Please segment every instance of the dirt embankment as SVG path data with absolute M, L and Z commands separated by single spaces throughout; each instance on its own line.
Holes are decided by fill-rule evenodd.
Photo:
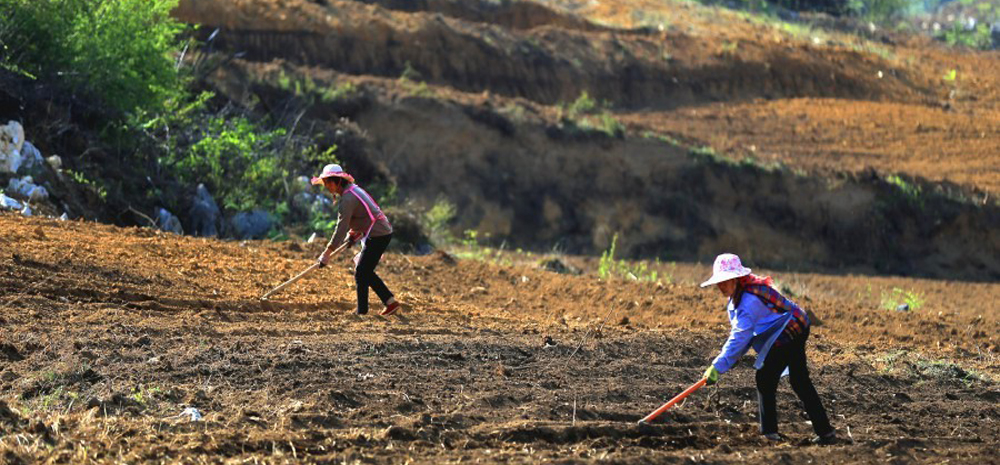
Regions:
M 961 278 L 980 280 L 1000 277 L 1000 242 L 994 232 L 1000 225 L 1000 210 L 995 203 L 980 205 L 953 199 L 913 180 L 924 190 L 916 194 L 873 173 L 813 176 L 746 163 L 737 163 L 652 137 L 614 138 L 598 131 L 585 132 L 558 126 L 542 107 L 515 100 L 435 89 L 414 96 L 411 84 L 370 78 L 357 81 L 360 88 L 351 116 L 369 133 L 375 147 L 366 155 L 388 169 L 404 197 L 428 206 L 442 196 L 455 203 L 460 214 L 454 225 L 456 230 L 474 229 L 512 247 L 539 250 L 554 247 L 574 253 L 599 253 L 609 247 L 615 233 L 620 235 L 619 252 L 626 256 L 658 257 L 669 260 L 709 260 L 722 250 L 735 250 L 769 265 Z M 279 77 L 316 79 L 320 86 L 335 87 L 342 74 L 286 65 L 237 62 L 214 78 L 223 91 L 237 99 L 253 94 L 260 102 L 285 102 L 290 96 L 276 85 Z M 329 121 L 341 116 L 332 107 L 314 107 L 310 117 Z
M 733 40 L 688 35 L 682 32 L 636 31 L 589 31 L 550 21 L 545 14 L 534 29 L 515 29 L 421 11 L 403 12 L 346 0 L 332 0 L 321 5 L 303 1 L 245 0 L 237 2 L 182 2 L 174 14 L 182 20 L 206 25 L 206 36 L 215 26 L 224 29 L 216 40 L 217 46 L 246 53 L 246 58 L 256 61 L 283 59 L 310 66 L 321 66 L 351 74 L 399 77 L 408 67 L 420 73 L 421 80 L 470 92 L 489 92 L 551 104 L 572 101 L 585 91 L 616 106 L 670 108 L 706 102 L 760 98 L 827 97 L 925 102 L 929 88 L 924 75 L 912 75 L 904 68 L 873 55 L 859 53 L 848 47 L 819 47 L 797 42 L 775 44 L 769 38 L 755 37 Z M 504 25 L 503 12 L 497 14 L 497 22 Z M 548 11 L 537 5 L 531 11 Z
M 438 255 L 421 257 L 387 256 L 379 271 L 406 304 L 401 317 L 354 317 L 349 263 L 345 256 L 266 303 L 255 297 L 305 266 L 317 255 L 320 244 L 221 241 L 180 237 L 147 229 L 121 229 L 93 223 L 62 222 L 0 214 L 0 247 L 11 252 L 0 259 L 0 455 L 6 462 L 86 463 L 116 461 L 156 462 L 439 463 L 449 462 L 528 463 L 551 461 L 641 463 L 686 461 L 692 456 L 717 463 L 755 461 L 883 463 L 888 454 L 907 463 L 989 463 L 998 444 L 998 318 L 996 306 L 981 306 L 998 298 L 998 285 L 862 277 L 777 274 L 818 321 L 809 344 L 813 378 L 845 443 L 830 447 L 807 446 L 810 431 L 789 388 L 780 389 L 781 431 L 791 438 L 787 445 L 769 446 L 757 435 L 752 371 L 744 364 L 725 375 L 719 387 L 704 389 L 650 427 L 638 428 L 634 422 L 697 378 L 725 337 L 726 326 L 718 292 L 698 289 L 694 283 L 656 284 L 558 275 L 523 265 L 501 266 Z M 908 313 L 887 311 L 854 290 L 897 286 L 923 293 L 925 305 Z M 677 275 L 706 276 L 709 267 L 681 265 Z M 198 423 L 181 413 L 190 406 L 204 415 Z
M 812 171 L 837 172 L 862 172 L 871 168 L 883 173 L 904 173 L 921 176 L 934 182 L 956 184 L 966 190 L 980 190 L 977 194 L 968 194 L 987 203 L 1000 192 L 1000 109 L 964 105 L 960 108 L 881 102 L 868 102 L 831 99 L 790 99 L 778 101 L 711 105 L 665 112 L 639 112 L 621 116 L 633 129 L 679 134 L 708 142 L 715 150 L 770 161 L 774 160 Z

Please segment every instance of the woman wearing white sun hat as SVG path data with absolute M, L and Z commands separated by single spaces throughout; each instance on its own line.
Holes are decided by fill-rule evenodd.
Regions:
M 335 163 L 324 166 L 322 173 L 311 180 L 313 185 L 323 185 L 329 192 L 340 197 L 338 208 L 338 226 L 326 249 L 317 260 L 322 267 L 326 265 L 336 247 L 347 239 L 350 246 L 359 241 L 362 245 L 362 251 L 355 256 L 355 277 L 357 288 L 357 313 L 364 316 L 368 311 L 369 287 L 374 290 L 386 307 L 379 315 L 390 315 L 397 311 L 400 305 L 375 271 L 380 260 L 392 238 L 392 226 L 377 204 L 368 193 L 354 183 L 355 179 Z
M 836 443 L 836 434 L 808 373 L 805 349 L 810 325 L 806 312 L 773 288 L 773 279 L 752 274 L 750 269 L 743 266 L 738 256 L 726 253 L 718 256 L 713 264 L 713 275 L 700 286 L 716 285 L 722 294 L 729 298 L 727 308 L 731 326 L 730 336 L 719 354 L 704 374 L 708 384 L 714 384 L 721 373 L 727 372 L 752 345 L 758 354 L 755 365 L 759 407 L 760 432 L 769 440 L 779 440 L 776 405 L 776 390 L 783 372 L 787 369 L 791 386 L 804 405 L 817 435 L 812 442 L 825 444 Z

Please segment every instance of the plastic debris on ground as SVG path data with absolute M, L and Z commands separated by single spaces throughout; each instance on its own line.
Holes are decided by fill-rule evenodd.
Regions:
M 179 416 L 184 417 L 189 417 L 191 422 L 195 422 L 203 420 L 203 415 L 197 408 L 193 407 L 186 407 Z

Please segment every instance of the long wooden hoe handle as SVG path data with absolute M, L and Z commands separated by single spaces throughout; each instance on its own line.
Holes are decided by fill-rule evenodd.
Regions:
M 280 291 L 301 279 L 310 272 L 320 267 L 320 263 L 315 263 L 294 277 L 278 286 L 265 294 L 259 299 L 265 300 L 271 295 Z M 346 242 L 338 247 L 331 255 L 336 255 L 347 247 L 348 243 Z
M 659 416 L 661 414 L 706 384 L 707 380 L 703 378 L 685 390 L 639 421 L 639 424 L 644 424 L 649 423 Z

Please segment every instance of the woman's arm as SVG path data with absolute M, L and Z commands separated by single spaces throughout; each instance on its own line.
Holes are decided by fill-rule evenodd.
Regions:
M 732 322 L 732 328 L 728 339 L 720 353 L 713 362 L 713 366 L 717 369 L 719 373 L 724 373 L 733 367 L 740 358 L 746 353 L 750 346 L 753 337 L 754 321 L 752 313 L 746 310 L 742 307 L 736 309 L 736 317 Z
M 345 239 L 350 229 L 350 221 L 356 208 L 359 204 L 356 196 L 345 193 L 340 199 L 338 206 L 338 224 L 335 232 L 327 245 L 327 250 L 332 250 L 339 246 Z

